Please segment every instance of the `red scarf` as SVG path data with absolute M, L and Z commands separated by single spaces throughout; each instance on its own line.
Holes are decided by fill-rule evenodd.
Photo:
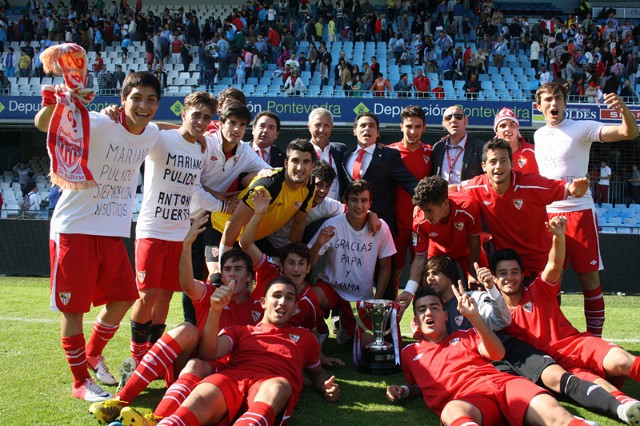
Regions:
M 89 116 L 85 105 L 94 99 L 95 93 L 93 89 L 85 88 L 87 72 L 87 61 L 86 54 L 83 48 L 75 44 L 68 43 L 49 47 L 40 55 L 45 73 L 52 73 L 63 76 L 65 80 L 65 86 L 42 85 L 43 106 L 55 104 L 47 135 L 47 148 L 51 161 L 50 179 L 52 183 L 69 190 L 82 190 L 97 186 L 88 167 L 88 160 L 90 136 Z

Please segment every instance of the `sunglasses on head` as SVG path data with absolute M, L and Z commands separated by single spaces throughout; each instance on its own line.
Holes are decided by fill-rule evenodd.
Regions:
M 448 122 L 452 120 L 454 118 L 458 120 L 462 120 L 465 116 L 465 114 L 463 113 L 454 113 L 452 114 L 448 114 L 443 117 L 446 122 Z

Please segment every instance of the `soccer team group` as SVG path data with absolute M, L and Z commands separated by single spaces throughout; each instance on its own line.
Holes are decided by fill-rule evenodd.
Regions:
M 567 89 L 556 82 L 540 86 L 535 97 L 547 124 L 535 133 L 535 147 L 522 140 L 516 115 L 506 107 L 495 118 L 496 137 L 485 143 L 467 133 L 468 118 L 460 106 L 448 107 L 441 120 L 447 135 L 432 147 L 420 142 L 425 128 L 425 112 L 418 106 L 405 107 L 401 115 L 402 141 L 386 146 L 378 143 L 379 121 L 373 113 L 358 114 L 353 126 L 357 149 L 329 141 L 334 123 L 330 111 L 319 107 L 310 113 L 308 126 L 311 137 L 292 140 L 284 153 L 274 145 L 281 127 L 278 115 L 266 110 L 252 117 L 242 92 L 229 87 L 215 99 L 209 92 L 194 92 L 185 98 L 181 125 L 152 122 L 162 94 L 158 80 L 149 73 L 132 73 L 122 83 L 121 106 L 89 114 L 91 141 L 87 164 L 99 188 L 64 192 L 51 220 L 51 308 L 62 313 L 61 342 L 73 379 L 72 396 L 91 402 L 89 410 L 102 424 L 117 421 L 127 425 L 276 424 L 288 420 L 306 383 L 332 402 L 340 400 L 340 386 L 323 366 L 345 364 L 321 348 L 329 333 L 325 314 L 339 314 L 337 343 L 365 344 L 368 335 L 360 336 L 352 308 L 353 302 L 373 298 L 396 299 L 399 317 L 412 305 L 415 343 L 403 347 L 400 357 L 407 383 L 387 387 L 387 398 L 394 403 L 420 395 L 445 425 L 594 424 L 573 416 L 556 401 L 554 393 L 628 424 L 640 424 L 640 402 L 620 392 L 626 378 L 640 381 L 640 359 L 601 338 L 605 307 L 599 280 L 600 260 L 597 223 L 586 177 L 591 141 L 610 142 L 637 138 L 639 129 L 629 109 L 616 94 L 605 95 L 604 103 L 622 115 L 621 125 L 564 119 Z M 561 313 L 559 299 L 563 268 L 570 260 L 583 288 L 588 332 L 578 332 Z M 131 322 L 130 357 L 123 363 L 119 384 L 108 369 L 102 353 L 129 309 Z M 144 161 L 144 191 L 136 232 L 134 273 L 122 240 L 129 237 L 138 172 Z M 163 377 L 169 388 L 153 413 L 136 410 L 129 405 L 153 380 Z M 185 322 L 165 333 L 165 323 L 173 292 L 182 291 Z M 81 322 L 91 305 L 103 306 L 87 343 Z M 34 118 L 37 129 L 48 131 L 55 106 L 47 104 Z M 409 251 L 412 257 L 408 281 L 398 295 L 398 281 Z M 314 284 L 305 281 L 321 256 L 325 257 Z M 91 377 L 104 384 L 119 387 L 115 396 L 101 388 Z M 252 143 L 241 141 L 252 119 Z M 489 258 L 482 249 L 488 245 L 496 250 Z M 207 270 L 208 280 L 196 279 Z

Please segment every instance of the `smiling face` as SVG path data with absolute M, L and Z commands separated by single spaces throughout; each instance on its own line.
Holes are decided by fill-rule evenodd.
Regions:
M 506 140 L 511 146 L 513 151 L 513 147 L 518 147 L 518 143 L 519 127 L 517 123 L 511 120 L 504 119 L 498 123 L 497 127 L 496 134 L 499 138 Z
M 346 201 L 347 207 L 347 218 L 351 224 L 353 222 L 361 223 L 366 220 L 367 214 L 370 209 L 371 205 L 371 197 L 369 192 L 370 191 L 366 190 L 359 193 L 350 193 Z
M 425 130 L 425 126 L 423 120 L 417 117 L 406 117 L 402 122 L 400 127 L 403 134 L 403 144 L 406 146 L 417 146 L 421 143 L 421 138 Z
M 211 122 L 212 118 L 213 112 L 209 107 L 203 104 L 196 104 L 196 105 L 185 110 L 181 114 L 183 122 L 180 131 L 183 137 L 190 142 L 195 142 L 195 140 L 202 136 Z
M 269 287 L 265 296 L 260 299 L 261 306 L 265 310 L 262 322 L 279 327 L 286 326 L 295 309 L 297 300 L 295 289 L 293 286 L 282 283 L 276 283 Z
M 301 291 L 304 286 L 304 281 L 306 276 L 309 272 L 311 267 L 307 259 L 295 253 L 289 253 L 283 261 L 282 266 L 282 271 L 284 275 L 292 280 L 296 286 L 297 292 Z
M 499 290 L 507 296 L 516 296 L 521 293 L 522 287 L 522 280 L 523 276 L 521 268 L 516 260 L 502 260 L 496 266 L 496 284 Z
M 292 150 L 284 163 L 286 171 L 286 175 L 285 179 L 287 183 L 297 186 L 304 185 L 308 181 L 313 165 L 313 160 L 311 154 L 307 152 Z
M 414 309 L 415 321 L 419 328 L 423 336 L 429 340 L 438 340 L 446 335 L 446 328 L 447 314 L 442 305 L 440 299 L 436 296 L 428 295 L 414 301 Z
M 376 122 L 373 117 L 368 116 L 364 116 L 359 118 L 354 129 L 354 136 L 356 136 L 359 148 L 365 148 L 372 145 L 377 141 L 379 134 L 378 126 Z
M 310 132 L 312 140 L 312 143 L 322 148 L 326 147 L 329 142 L 333 127 L 333 123 L 332 119 L 329 115 L 325 114 L 315 114 L 307 126 Z
M 322 203 L 328 194 L 333 184 L 316 178 L 315 181 L 315 193 L 313 203 L 314 207 Z
M 537 108 L 543 115 L 547 125 L 552 126 L 558 125 L 564 120 L 564 116 L 566 105 L 563 95 L 557 92 L 554 94 L 549 92 L 545 92 L 541 94 Z
M 509 158 L 508 151 L 505 149 L 490 149 L 487 151 L 486 160 L 482 164 L 483 169 L 487 175 L 492 186 L 495 190 L 501 193 L 509 187 L 511 174 L 511 162 Z
M 266 115 L 259 118 L 255 124 L 252 131 L 253 141 L 259 148 L 264 149 L 272 146 L 279 134 L 276 120 Z
M 126 124 L 128 129 L 135 134 L 140 134 L 151 121 L 157 111 L 159 104 L 159 99 L 154 88 L 147 86 L 133 87 L 126 98 L 120 98 L 124 107 Z

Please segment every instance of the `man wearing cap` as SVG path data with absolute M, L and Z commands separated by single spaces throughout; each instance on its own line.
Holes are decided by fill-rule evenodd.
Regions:
M 440 175 L 451 184 L 456 184 L 482 174 L 482 150 L 484 145 L 483 141 L 468 134 L 466 129 L 468 125 L 468 119 L 461 106 L 455 105 L 446 109 L 443 115 L 442 125 L 448 134 L 434 145 L 432 157 L 433 168 L 431 175 Z
M 525 141 L 519 131 L 519 121 L 513 110 L 504 107 L 494 119 L 494 131 L 497 137 L 506 140 L 509 144 L 513 153 L 513 170 L 525 173 L 539 173 L 533 145 Z

